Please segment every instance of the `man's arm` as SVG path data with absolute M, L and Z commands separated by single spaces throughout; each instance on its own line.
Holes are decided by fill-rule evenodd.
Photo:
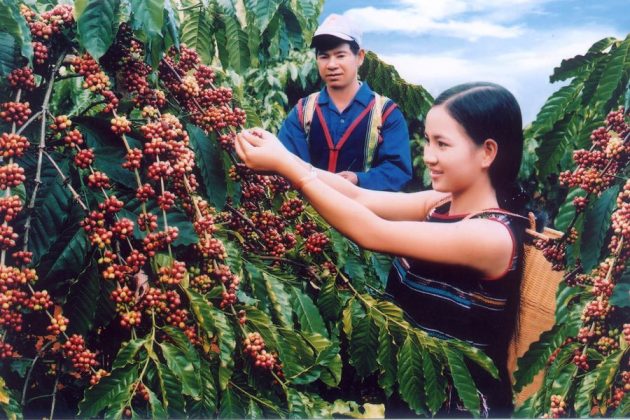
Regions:
M 390 113 L 383 125 L 381 132 L 383 140 L 377 147 L 375 156 L 373 160 L 371 169 L 366 172 L 357 172 L 358 184 L 362 188 L 385 191 L 399 191 L 412 179 L 412 168 L 408 129 L 401 111 L 397 108 Z
M 306 162 L 310 162 L 310 155 L 307 141 L 306 134 L 299 120 L 297 109 L 298 104 L 290 112 L 288 116 L 285 120 L 278 134 L 278 137 L 282 143 L 290 152 L 299 157 Z

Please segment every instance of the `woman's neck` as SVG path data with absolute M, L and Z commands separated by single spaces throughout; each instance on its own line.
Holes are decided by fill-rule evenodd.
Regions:
M 482 181 L 461 192 L 453 192 L 451 202 L 449 213 L 454 214 L 462 214 L 475 212 L 490 208 L 499 208 L 496 192 L 489 181 Z

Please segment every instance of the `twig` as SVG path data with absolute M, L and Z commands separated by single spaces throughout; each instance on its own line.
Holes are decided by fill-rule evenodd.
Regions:
M 48 159 L 52 164 L 60 176 L 61 176 L 63 185 L 68 188 L 72 195 L 74 200 L 81 206 L 84 211 L 88 212 L 88 208 L 86 204 L 82 200 L 80 196 L 71 184 L 70 179 L 66 177 L 63 173 L 60 168 L 52 157 L 48 152 L 44 151 L 43 153 Z
M 51 409 L 49 419 L 52 420 L 55 408 L 56 402 L 57 389 L 59 381 L 60 374 L 59 370 L 56 376 L 52 397 Z
M 33 115 L 17 130 L 16 134 L 19 135 L 36 119 L 40 117 L 42 113 L 40 110 Z
M 41 173 L 46 136 L 46 117 L 48 110 L 51 95 L 56 75 L 66 54 L 61 54 L 54 67 L 51 73 L 41 110 L 41 121 L 40 140 L 34 189 L 28 206 L 28 214 L 24 229 L 24 251 L 28 251 L 28 245 L 33 211 L 39 187 L 41 183 Z
M 31 376 L 36 363 L 40 356 L 47 348 L 53 344 L 53 341 L 50 341 L 41 348 L 34 358 L 32 363 L 27 374 L 23 388 L 22 394 L 21 405 L 23 406 L 25 405 L 26 395 Z
M 264 236 L 263 232 L 258 229 L 252 221 L 238 210 L 231 205 L 227 203 L 225 205 L 226 209 L 227 208 L 236 215 L 240 218 L 252 228 L 257 234 L 260 238 L 263 238 Z

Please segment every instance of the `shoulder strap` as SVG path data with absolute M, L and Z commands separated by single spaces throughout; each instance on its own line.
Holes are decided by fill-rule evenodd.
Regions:
M 307 142 L 309 141 L 309 137 L 311 125 L 319 95 L 320 92 L 315 92 L 302 99 L 299 104 L 302 105 L 298 108 L 300 115 L 300 122 L 304 131 L 306 135 Z
M 377 145 L 380 143 L 381 131 L 384 119 L 384 108 L 390 99 L 388 97 L 380 95 L 374 91 L 375 98 L 374 96 L 375 103 L 370 114 L 369 123 L 369 128 L 367 131 L 367 139 L 364 154 L 364 170 L 366 171 L 370 169 L 374 158 Z
M 491 209 L 489 210 L 484 210 L 477 212 L 472 213 L 466 216 L 463 220 L 471 219 L 479 216 L 485 214 L 501 214 L 519 218 L 525 220 L 529 222 L 529 229 L 535 231 L 536 229 L 536 220 L 535 215 L 531 212 L 529 212 L 527 217 L 514 213 L 501 209 Z

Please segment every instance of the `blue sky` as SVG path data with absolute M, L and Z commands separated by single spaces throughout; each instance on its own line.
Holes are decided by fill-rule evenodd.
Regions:
M 503 85 L 514 93 L 521 106 L 525 123 L 531 122 L 547 97 L 562 85 L 549 83 L 549 76 L 562 59 L 585 53 L 592 44 L 601 39 L 610 36 L 623 39 L 630 31 L 630 0 L 624 0 L 436 0 L 325 0 L 322 18 L 331 13 L 345 14 L 358 23 L 363 31 L 364 48 L 374 51 L 385 61 L 394 65 L 402 76 L 410 82 L 421 84 L 435 96 L 445 89 L 458 83 L 476 80 L 492 81 Z

